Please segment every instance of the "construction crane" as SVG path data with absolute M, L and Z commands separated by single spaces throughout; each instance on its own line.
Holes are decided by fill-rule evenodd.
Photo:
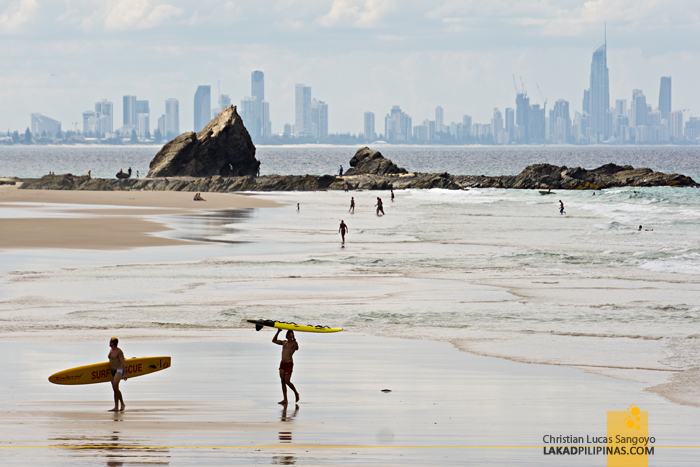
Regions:
M 522 93 L 526 95 L 527 94 L 522 78 L 522 76 L 519 76 L 521 82 L 522 88 Z
M 516 79 L 514 74 L 512 75 L 513 77 L 513 81 L 516 93 L 517 95 L 519 92 L 519 91 L 517 87 L 517 84 Z
M 544 97 L 540 89 L 538 84 L 536 84 L 538 91 L 540 95 L 543 100 L 544 104 L 543 105 L 544 110 L 545 108 L 545 113 L 546 111 L 547 99 Z

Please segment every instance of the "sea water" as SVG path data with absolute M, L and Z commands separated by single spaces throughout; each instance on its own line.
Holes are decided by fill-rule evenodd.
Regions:
M 698 384 L 697 368 L 700 364 L 700 247 L 696 230 L 700 215 L 700 189 L 660 187 L 652 188 L 620 188 L 598 191 L 559 191 L 543 196 L 536 190 L 473 189 L 464 191 L 432 190 L 399 190 L 393 203 L 388 192 L 298 192 L 256 194 L 283 202 L 283 207 L 242 211 L 238 217 L 215 216 L 200 224 L 182 216 L 160 217 L 176 229 L 166 235 L 208 241 L 204 245 L 135 250 L 115 253 L 76 252 L 69 254 L 25 252 L 2 253 L 4 272 L 0 278 L 0 336 L 6 338 L 49 335 L 59 330 L 66 338 L 115 329 L 144 336 L 167 337 L 197 335 L 245 326 L 244 319 L 261 318 L 345 327 L 352 331 L 407 338 L 449 341 L 462 350 L 520 361 L 574 366 L 612 376 L 646 382 L 671 400 L 698 405 L 700 401 L 689 388 Z M 563 162 L 573 155 L 549 151 L 539 161 L 591 167 L 606 162 L 604 150 L 599 163 Z M 500 163 L 486 157 L 492 149 L 483 152 L 482 174 L 513 163 L 500 154 Z M 341 245 L 337 226 L 342 218 L 349 227 L 345 246 Z M 613 148 L 607 160 L 644 166 L 624 158 Z M 691 150 L 673 148 L 660 165 Z M 383 198 L 386 216 L 375 215 L 376 197 Z M 351 195 L 356 198 L 356 213 L 347 213 Z M 559 199 L 564 202 L 566 215 L 558 214 Z M 698 159 L 684 160 L 685 167 L 694 167 Z

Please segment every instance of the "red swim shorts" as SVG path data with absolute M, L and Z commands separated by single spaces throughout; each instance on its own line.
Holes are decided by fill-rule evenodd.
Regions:
M 291 375 L 293 370 L 293 367 L 294 363 L 292 362 L 281 362 L 280 365 L 279 370 L 284 370 L 285 374 L 287 374 Z

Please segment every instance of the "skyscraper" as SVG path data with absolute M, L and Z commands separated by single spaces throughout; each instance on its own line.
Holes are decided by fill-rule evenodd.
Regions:
M 253 132 L 254 130 L 256 113 L 255 111 L 256 103 L 256 99 L 246 96 L 241 99 L 240 108 L 240 115 L 246 128 L 251 136 L 252 137 L 254 136 Z
M 311 102 L 312 135 L 316 138 L 326 138 L 328 135 L 328 106 L 323 101 L 319 101 L 314 98 Z
M 684 118 L 682 109 L 677 111 L 671 111 L 669 115 L 670 135 L 675 141 L 679 141 L 683 140 L 684 136 L 683 127 L 683 122 Z
M 264 138 L 270 137 L 272 133 L 271 130 L 270 112 L 269 107 L 269 102 L 263 101 L 261 106 L 262 112 L 261 116 L 262 122 L 262 132 L 261 136 Z
M 211 89 L 210 85 L 200 85 L 197 89 L 194 98 L 194 131 L 199 132 L 207 125 L 211 118 Z
M 265 99 L 264 94 L 264 72 L 255 70 L 251 74 L 251 96 L 254 101 L 254 107 L 255 105 L 252 129 L 250 126 L 248 131 L 255 137 L 263 136 L 265 124 L 263 117 L 262 104 Z
M 508 134 L 509 141 L 511 142 L 515 140 L 515 112 L 513 108 L 505 108 L 505 130 Z
M 470 138 L 473 134 L 472 129 L 472 117 L 469 115 L 464 115 L 463 117 L 464 135 Z
M 136 124 L 137 130 L 139 135 L 143 137 L 150 135 L 150 130 L 149 117 L 150 113 L 149 106 L 149 101 L 145 100 L 136 100 Z
M 569 111 L 569 103 L 566 101 L 561 99 L 556 101 L 554 107 L 550 112 L 550 128 L 551 142 L 559 144 L 564 144 L 570 141 L 571 136 L 571 121 Z
M 592 137 L 597 142 L 601 142 L 606 140 L 610 137 L 608 112 L 610 107 L 609 88 L 609 80 L 607 62 L 607 45 L 606 42 L 593 53 L 591 66 L 590 83 L 590 100 L 591 130 Z
M 443 132 L 444 114 L 443 108 L 441 106 L 437 106 L 435 110 L 435 131 L 439 133 Z
M 364 137 L 366 141 L 370 142 L 376 139 L 375 126 L 375 114 L 372 112 L 364 112 Z
M 179 123 L 179 101 L 174 98 L 166 99 L 165 106 L 166 109 L 165 114 L 165 131 L 162 136 L 169 140 L 173 139 L 180 134 Z
M 659 103 L 658 108 L 661 113 L 663 119 L 669 120 L 669 115 L 672 110 L 672 84 L 671 77 L 661 77 L 660 86 L 659 99 Z
M 126 95 L 128 96 L 123 96 L 123 126 L 130 128 L 136 127 L 137 121 L 136 96 L 130 96 Z
M 308 87 L 303 84 L 297 84 L 295 90 L 295 121 L 294 130 L 297 137 L 311 137 L 313 134 L 311 116 L 311 87 Z
M 529 99 L 525 93 L 516 93 L 516 118 L 515 125 L 516 123 L 515 131 L 516 129 L 515 141 L 522 144 L 529 142 L 529 116 L 530 110 Z
M 385 137 L 387 142 L 403 142 L 410 143 L 412 138 L 412 118 L 402 111 L 399 106 L 393 106 L 390 113 L 385 116 Z
M 99 102 L 95 103 L 95 111 L 96 117 L 98 114 L 102 123 L 101 124 L 102 134 L 107 133 L 113 133 L 113 103 L 106 100 L 104 100 Z
M 645 126 L 647 123 L 647 119 L 648 109 L 645 96 L 640 89 L 633 90 L 633 95 L 631 103 L 631 110 L 630 115 L 631 119 L 630 126 L 637 127 Z
M 494 108 L 493 113 L 493 117 L 491 120 L 491 133 L 494 139 L 494 143 L 498 143 L 498 138 L 500 134 L 504 127 L 502 115 L 498 108 Z

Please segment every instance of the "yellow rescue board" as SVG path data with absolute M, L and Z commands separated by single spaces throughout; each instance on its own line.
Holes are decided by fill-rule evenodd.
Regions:
M 51 383 L 65 385 L 78 385 L 108 382 L 112 380 L 110 362 L 104 362 L 95 364 L 87 365 L 64 370 L 53 374 L 48 378 Z M 170 367 L 171 363 L 171 357 L 167 356 L 159 356 L 157 357 L 143 357 L 126 359 L 127 374 L 127 378 L 132 378 L 156 372 Z
M 246 321 L 255 325 L 257 332 L 266 326 L 281 329 L 305 332 L 328 333 L 338 332 L 344 330 L 341 328 L 333 328 L 325 326 L 307 325 L 299 325 L 295 323 L 278 322 L 270 320 L 248 320 Z

